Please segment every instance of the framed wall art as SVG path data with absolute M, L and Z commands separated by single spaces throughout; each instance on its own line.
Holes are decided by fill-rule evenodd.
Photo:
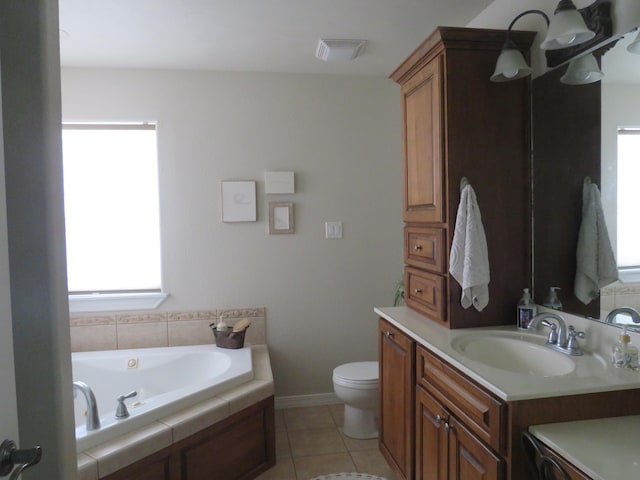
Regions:
M 222 181 L 222 216 L 223 222 L 254 222 L 257 220 L 256 197 L 256 181 Z
M 293 234 L 295 231 L 295 227 L 294 206 L 293 202 L 269 202 L 269 234 Z

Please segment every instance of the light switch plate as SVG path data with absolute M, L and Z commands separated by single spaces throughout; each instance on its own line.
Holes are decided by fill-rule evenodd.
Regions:
M 331 222 L 325 222 L 325 239 L 343 239 L 343 225 L 341 221 L 333 221 Z

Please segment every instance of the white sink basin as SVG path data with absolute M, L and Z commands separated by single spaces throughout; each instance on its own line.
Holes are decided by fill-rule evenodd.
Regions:
M 491 367 L 516 373 L 537 376 L 548 377 L 566 375 L 572 373 L 576 368 L 576 362 L 571 356 L 555 351 L 544 345 L 544 340 L 539 336 L 493 332 L 489 334 L 474 334 L 462 335 L 450 342 L 453 349 L 467 358 Z

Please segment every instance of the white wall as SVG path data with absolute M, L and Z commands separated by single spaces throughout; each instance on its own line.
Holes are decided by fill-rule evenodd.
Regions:
M 391 305 L 395 284 L 402 276 L 401 137 L 399 86 L 384 78 L 209 72 L 67 69 L 62 73 L 63 117 L 65 121 L 158 121 L 158 128 L 164 287 L 171 295 L 161 309 L 174 310 L 266 306 L 268 337 L 278 396 L 332 392 L 331 369 L 344 362 L 377 359 L 375 305 Z M 243 224 L 221 223 L 220 181 L 233 179 L 258 181 L 258 222 Z M 271 236 L 267 235 L 268 201 L 289 200 L 295 202 L 296 234 Z M 264 195 L 264 171 L 293 170 L 296 174 L 296 195 Z M 344 240 L 324 240 L 324 221 L 344 221 Z

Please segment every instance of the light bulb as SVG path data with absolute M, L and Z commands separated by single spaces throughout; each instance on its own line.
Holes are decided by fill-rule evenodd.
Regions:
M 556 40 L 558 44 L 565 45 L 569 45 L 573 43 L 576 39 L 576 34 L 566 34 L 568 35 L 563 35 L 559 36 Z
M 502 75 L 507 78 L 512 78 L 516 77 L 519 71 L 519 69 L 510 69 L 502 72 Z

